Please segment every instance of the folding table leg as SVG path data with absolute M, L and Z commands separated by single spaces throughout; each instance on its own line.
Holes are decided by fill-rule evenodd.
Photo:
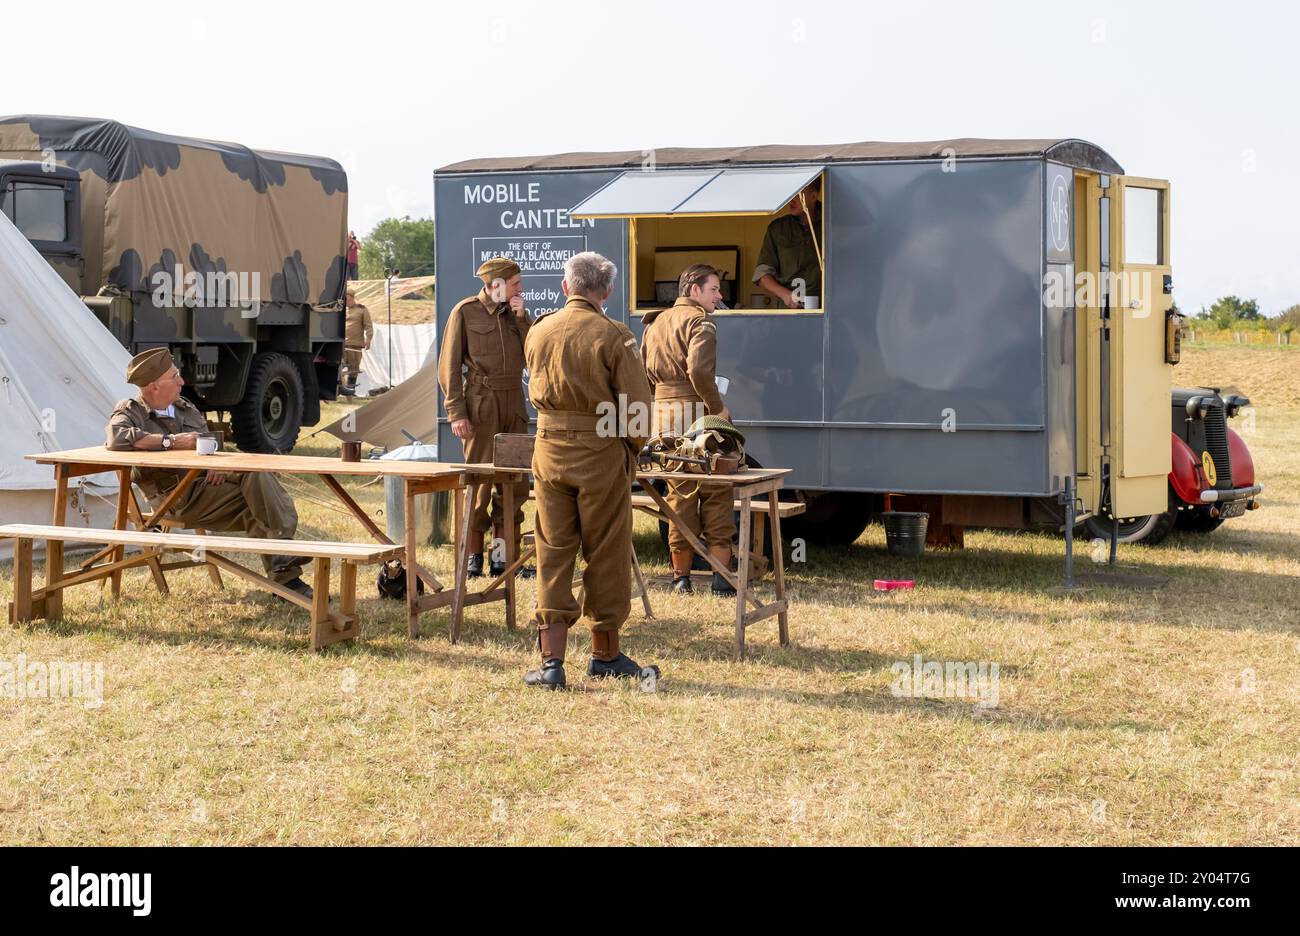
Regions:
M 643 604 L 644 614 L 647 619 L 653 619 L 654 615 L 652 610 L 645 579 L 639 562 L 634 543 L 631 549 L 631 563 L 635 581 L 639 590 L 641 599 Z
M 159 557 L 155 555 L 147 560 L 153 580 L 160 593 L 165 596 L 170 594 L 169 587 L 162 569 Z M 146 522 L 135 498 L 134 491 L 130 489 L 128 507 L 137 526 L 142 531 L 146 529 Z
M 210 578 L 213 583 L 219 589 L 224 589 L 224 585 L 219 568 L 212 564 L 207 564 L 207 570 Z M 207 531 L 199 527 L 194 527 L 196 534 L 201 535 L 207 535 Z
M 748 495 L 741 499 L 741 512 L 740 516 L 738 578 L 736 602 L 736 620 L 735 629 L 738 658 L 743 661 L 745 657 L 745 616 L 748 593 L 750 564 L 749 559 L 751 516 L 751 500 Z
M 118 474 L 119 487 L 114 528 L 118 530 L 125 530 L 127 525 L 129 501 L 132 492 L 131 483 L 131 469 L 119 469 Z M 111 594 L 115 600 L 120 598 L 122 574 L 120 570 L 114 572 L 111 576 Z M 125 559 L 125 545 L 119 545 L 114 550 L 110 561 L 121 561 Z
M 456 557 L 455 580 L 455 592 L 453 598 L 451 630 L 450 640 L 455 644 L 459 638 L 463 618 L 464 602 L 467 586 L 467 567 L 469 530 L 472 520 L 472 506 L 476 484 L 467 482 L 464 488 L 464 503 L 462 511 L 459 547 Z
M 61 619 L 62 613 L 62 590 L 55 587 L 63 575 L 64 555 L 64 545 L 62 541 L 54 540 L 46 540 L 46 586 L 45 609 L 47 620 L 54 621 Z M 53 526 L 64 526 L 69 495 L 68 486 L 70 465 L 59 464 L 55 466 L 56 488 L 53 512 Z
M 415 496 L 413 492 L 410 479 L 403 478 L 405 547 L 406 601 L 408 624 L 408 637 L 414 639 L 419 637 L 418 580 L 416 571 L 417 563 Z
M 345 618 L 349 619 L 355 626 L 357 617 L 356 608 L 357 593 L 356 589 L 357 577 L 357 563 L 344 560 L 341 565 L 340 576 L 340 609 Z
M 784 602 L 786 598 L 784 575 L 783 544 L 780 527 L 780 517 L 777 492 L 774 490 L 768 493 L 769 509 L 769 524 L 771 531 L 775 593 L 775 601 Z M 779 642 L 783 646 L 789 645 L 788 612 L 784 607 L 778 614 Z
M 508 569 L 516 559 L 515 524 L 514 520 L 515 504 L 515 496 L 513 485 L 508 480 L 502 484 L 503 524 L 506 551 L 505 562 Z M 516 612 L 516 574 L 510 574 L 505 582 L 506 594 L 506 622 L 508 630 L 514 631 L 517 627 Z

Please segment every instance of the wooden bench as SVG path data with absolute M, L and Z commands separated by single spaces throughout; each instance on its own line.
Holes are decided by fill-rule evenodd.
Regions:
M 14 539 L 14 598 L 8 607 L 11 624 L 49 617 L 59 618 L 62 604 L 46 599 L 61 595 L 62 589 L 121 574 L 124 569 L 145 564 L 156 569 L 164 551 L 189 552 L 192 563 L 222 569 L 311 612 L 311 649 L 318 650 L 333 643 L 355 637 L 359 631 L 356 598 L 357 566 L 404 557 L 404 548 L 392 545 L 255 538 L 21 524 L 0 525 L 0 537 Z M 51 550 L 47 549 L 46 587 L 33 589 L 33 540 L 90 542 L 115 547 L 139 546 L 143 553 L 66 574 L 60 560 L 50 561 Z M 309 599 L 225 557 L 221 552 L 304 556 L 314 560 L 313 598 Z M 339 612 L 330 611 L 329 591 L 331 559 L 341 562 Z
M 750 553 L 750 567 L 755 578 L 761 579 L 767 574 L 769 562 L 765 554 L 766 535 L 768 524 L 764 522 L 757 522 L 754 527 L 753 543 Z M 641 511 L 663 522 L 668 522 L 652 497 L 644 493 L 633 493 L 631 499 L 633 508 Z M 792 502 L 778 502 L 778 516 L 783 520 L 803 513 L 807 507 L 802 503 Z M 751 511 L 760 514 L 769 514 L 771 509 L 768 501 L 760 500 L 752 500 L 750 506 Z M 738 499 L 733 502 L 733 509 L 739 513 L 742 508 L 742 502 Z M 690 480 L 692 476 L 684 473 L 683 480 Z

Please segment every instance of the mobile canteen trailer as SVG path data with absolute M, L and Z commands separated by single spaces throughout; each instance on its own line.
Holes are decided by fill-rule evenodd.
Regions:
M 957 140 L 934 142 L 663 150 L 470 160 L 434 172 L 438 333 L 456 301 L 481 287 L 473 272 L 487 256 L 508 255 L 522 266 L 526 303 L 533 314 L 560 306 L 563 260 L 591 249 L 614 259 L 621 271 L 605 312 L 640 332 L 643 313 L 672 303 L 677 275 L 690 262 L 709 262 L 723 270 L 728 309 L 717 312 L 718 375 L 727 379 L 726 402 L 758 463 L 793 467 L 788 486 L 809 503 L 795 534 L 832 541 L 854 540 L 889 495 L 894 509 L 927 509 L 936 535 L 959 543 L 963 527 L 1066 527 L 1085 521 L 1096 532 L 1139 540 L 1186 506 L 1172 500 L 1170 423 L 1188 451 L 1188 422 L 1201 421 L 1196 468 L 1177 492 L 1207 511 L 1256 505 L 1248 452 L 1223 421 L 1248 401 L 1196 390 L 1196 409 L 1170 395 L 1181 321 L 1172 306 L 1168 182 L 1129 176 L 1103 149 L 1082 140 Z M 821 178 L 823 206 L 817 241 L 824 278 L 813 309 L 774 308 L 751 280 L 766 227 L 805 186 Z M 459 445 L 444 418 L 439 422 L 439 451 L 458 458 Z

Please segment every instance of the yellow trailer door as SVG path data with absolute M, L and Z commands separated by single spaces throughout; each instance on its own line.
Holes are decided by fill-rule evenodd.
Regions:
M 1167 181 L 1129 177 L 1114 177 L 1110 198 L 1111 274 L 1109 285 L 1111 341 L 1110 394 L 1111 489 L 1113 514 L 1123 519 L 1164 512 L 1167 508 L 1167 478 L 1171 464 L 1170 429 L 1172 366 L 1165 359 L 1165 319 L 1172 305 L 1169 252 L 1169 185 Z

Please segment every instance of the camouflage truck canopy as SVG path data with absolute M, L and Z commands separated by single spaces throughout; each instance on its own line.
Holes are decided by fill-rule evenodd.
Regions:
M 135 293 L 152 291 L 153 272 L 164 270 L 173 275 L 178 263 L 184 272 L 248 274 L 258 274 L 261 301 L 323 305 L 340 300 L 344 287 L 347 228 L 347 182 L 342 166 L 328 158 L 253 150 L 241 145 L 164 135 L 105 120 L 30 115 L 0 118 L 0 158 L 41 162 L 52 154 L 54 161 L 80 173 L 82 241 L 87 293 L 107 285 Z

